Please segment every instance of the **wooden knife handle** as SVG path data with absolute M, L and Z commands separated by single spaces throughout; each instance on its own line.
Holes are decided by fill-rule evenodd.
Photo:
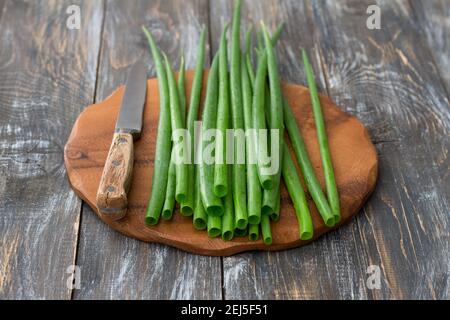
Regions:
M 115 133 L 104 168 L 101 179 L 97 195 L 97 207 L 101 213 L 110 219 L 114 220 L 118 220 L 124 217 L 126 213 L 128 204 L 127 195 L 130 185 L 133 168 L 133 138 L 131 134 L 127 133 Z

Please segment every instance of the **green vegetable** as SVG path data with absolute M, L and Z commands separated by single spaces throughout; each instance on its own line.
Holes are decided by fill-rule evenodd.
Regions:
M 206 31 L 204 26 L 201 33 L 196 56 L 198 57 L 192 84 L 189 107 L 186 126 L 191 140 L 190 161 L 188 165 L 188 186 L 193 186 L 195 178 L 194 157 L 194 143 L 193 139 L 194 135 L 195 123 L 198 117 L 198 113 L 200 102 L 203 78 L 203 74 L 205 50 L 205 45 Z M 194 207 L 194 191 L 192 187 L 189 187 L 186 200 L 181 202 L 180 210 L 185 216 L 191 215 Z
M 180 107 L 178 90 L 173 71 L 170 65 L 170 63 L 166 55 L 164 55 L 165 62 L 166 66 L 166 72 L 168 81 L 170 100 L 170 108 L 171 122 L 172 130 L 176 130 L 184 128 L 182 116 Z M 178 202 L 182 202 L 186 199 L 188 190 L 188 169 L 187 164 L 184 160 L 180 159 L 179 161 L 173 161 L 174 163 L 176 175 L 176 183 L 175 198 Z M 180 141 L 175 142 L 174 146 L 178 143 L 185 143 Z M 186 149 L 182 151 L 187 152 Z
M 167 77 L 159 49 L 158 49 L 150 32 L 143 26 L 142 28 L 148 40 L 155 65 L 158 80 L 160 107 L 160 112 L 159 116 L 154 166 L 152 181 L 152 189 L 146 213 L 145 223 L 153 225 L 158 224 L 164 202 L 166 190 L 171 152 L 171 128 L 169 95 Z
M 269 128 L 279 130 L 279 138 L 277 142 L 270 141 L 271 146 L 277 144 L 281 150 L 281 144 L 283 140 L 283 111 L 279 102 L 281 98 L 281 90 L 279 77 L 275 57 L 272 46 L 277 42 L 279 36 L 275 36 L 269 40 L 269 36 L 263 24 L 263 31 L 264 39 L 267 40 L 265 50 L 260 49 L 258 56 L 258 67 L 256 73 L 256 78 L 254 86 L 253 103 L 253 108 L 255 111 L 254 122 L 254 126 L 258 131 L 266 128 L 266 120 L 264 106 L 267 101 L 265 94 L 266 80 L 267 72 L 269 73 L 270 93 L 270 115 Z M 279 183 L 281 176 L 281 168 L 273 175 L 264 174 L 265 164 L 258 161 L 258 171 L 259 177 L 262 187 L 266 190 L 274 190 L 270 193 L 265 192 L 267 201 L 273 205 L 275 203 L 271 200 L 275 197 L 279 187 Z M 258 160 L 262 160 L 264 154 L 267 154 L 267 145 L 261 144 L 256 140 Z M 281 167 L 282 159 L 282 154 L 279 149 L 279 163 Z M 282 23 L 277 30 L 279 35 L 284 27 Z M 265 207 L 263 203 L 263 215 Z M 272 198 L 268 198 L 269 193 Z M 272 158 L 275 155 L 271 154 Z
M 282 172 L 284 181 L 293 203 L 299 225 L 300 240 L 308 240 L 312 238 L 313 234 L 313 225 L 305 193 L 302 186 L 293 160 L 289 152 L 287 144 L 284 144 L 284 151 Z
M 193 213 L 193 223 L 194 227 L 198 230 L 203 230 L 206 228 L 207 224 L 207 215 L 202 203 L 200 191 L 200 180 L 199 169 L 195 170 L 195 176 L 194 197 L 194 201 L 195 203 Z
M 305 71 L 310 92 L 311 100 L 319 144 L 326 185 L 327 194 L 330 206 L 334 216 L 335 223 L 339 222 L 340 218 L 340 208 L 339 199 L 332 162 L 325 125 L 325 123 L 322 112 L 319 98 L 312 68 L 310 64 L 305 50 L 303 48 L 302 52 Z
M 266 83 L 267 69 L 267 54 L 265 50 L 259 52 L 258 67 L 254 86 L 253 105 L 253 109 L 255 112 L 253 119 L 255 128 L 260 129 L 266 129 L 266 121 L 270 123 L 270 112 L 271 106 L 269 90 Z M 265 188 L 263 195 L 262 213 L 272 215 L 274 219 L 278 220 L 279 216 L 279 206 L 276 205 L 280 202 L 279 186 L 279 182 L 274 184 L 273 182 L 269 184 L 267 183 L 268 179 L 266 179 L 266 186 L 271 188 Z M 275 35 L 272 37 L 271 41 L 275 46 L 278 36 L 283 28 L 283 24 L 280 24 Z M 259 175 L 260 181 L 265 179 L 261 172 Z M 259 149 L 262 153 L 267 153 L 267 149 Z M 259 148 L 268 148 L 264 144 L 263 146 L 259 146 Z M 263 166 L 260 166 L 259 169 L 262 170 Z M 270 181 L 274 180 L 269 176 Z M 259 156 L 260 159 L 263 156 Z M 264 182 L 262 184 L 264 187 Z
M 261 209 L 263 214 L 271 216 L 272 220 L 278 220 L 279 214 L 279 205 L 277 210 L 277 205 L 280 200 L 280 180 L 274 181 L 272 189 L 268 190 L 264 190 L 263 197 L 262 205 Z M 271 115 L 270 112 L 271 108 L 270 93 L 269 87 L 266 83 L 265 98 L 265 104 L 264 109 L 266 117 L 267 122 L 270 123 L 270 119 Z M 280 162 L 280 166 L 282 165 Z
M 247 169 L 246 173 L 247 179 L 247 198 L 248 220 L 250 224 L 259 224 L 261 215 L 261 202 L 262 194 L 258 176 L 257 167 L 252 160 L 251 150 L 250 149 L 252 142 L 247 143 L 248 147 L 246 153 Z M 250 82 L 246 68 L 241 68 L 242 82 L 243 104 L 245 128 L 247 130 L 252 129 L 252 95 Z
M 279 191 L 277 197 L 275 200 L 275 208 L 274 206 L 273 211 L 270 215 L 271 220 L 274 221 L 278 221 L 280 217 L 281 198 L 280 190 Z
M 230 81 L 230 86 L 232 110 L 232 115 L 233 129 L 238 130 L 244 128 L 244 123 L 242 105 L 241 80 L 241 67 L 240 36 L 240 23 L 241 1 L 237 0 L 235 3 L 235 7 L 233 19 L 231 46 L 231 58 Z M 247 218 L 246 189 L 246 165 L 238 163 L 239 146 L 235 142 L 234 147 L 233 183 L 233 195 L 235 211 L 235 224 L 237 228 L 242 229 L 246 228 L 248 222 Z
M 243 229 L 236 228 L 234 232 L 234 235 L 237 237 L 243 237 L 247 235 L 248 233 L 248 229 L 247 227 Z
M 257 170 L 260 183 L 264 190 L 268 190 L 273 188 L 273 175 L 268 175 L 264 172 L 266 164 L 265 164 L 260 161 L 263 157 L 268 155 L 268 145 L 259 140 L 259 131 L 267 129 L 265 113 L 265 91 L 267 71 L 267 55 L 260 54 L 258 61 L 257 69 L 254 86 L 253 99 L 253 127 L 256 131 L 256 136 L 254 136 L 254 142 L 251 144 L 254 145 L 254 152 L 257 158 Z
M 219 51 L 219 92 L 218 107 L 216 127 L 221 134 L 222 139 L 216 138 L 216 146 L 215 150 L 216 160 L 214 171 L 214 188 L 213 190 L 216 196 L 223 197 L 228 194 L 228 178 L 226 158 L 227 154 L 226 139 L 226 131 L 229 127 L 229 117 L 230 109 L 228 69 L 227 46 L 226 35 L 228 28 L 228 23 L 224 29 L 221 36 Z
M 175 204 L 175 198 L 176 180 L 176 176 L 175 167 L 172 161 L 172 157 L 171 155 L 170 162 L 168 176 L 167 188 L 166 189 L 165 199 L 162 211 L 162 218 L 165 220 L 170 220 L 172 217 Z
M 207 218 L 207 232 L 209 237 L 214 238 L 222 234 L 222 218 L 218 216 L 214 216 L 208 215 Z
M 283 30 L 285 25 L 284 22 L 281 22 L 277 27 L 275 31 L 270 39 L 273 47 L 274 46 L 275 46 L 279 39 Z M 263 30 L 259 30 L 259 32 L 257 32 L 257 46 L 256 50 L 259 51 L 263 51 L 264 47 L 264 41 Z
M 319 182 L 316 176 L 303 139 L 299 130 L 294 114 L 285 99 L 283 100 L 284 119 L 287 130 L 303 176 L 309 192 L 314 201 L 316 206 L 326 225 L 330 227 L 335 224 L 335 220 L 327 200 L 324 195 Z
M 179 96 L 179 100 L 181 115 L 183 123 L 184 125 L 186 121 L 186 104 L 185 83 L 185 59 L 183 51 L 181 54 L 179 71 L 178 74 L 178 80 L 177 85 Z
M 203 205 L 206 211 L 209 216 L 223 216 L 223 206 L 220 198 L 215 195 L 213 191 L 214 179 L 214 164 L 207 164 L 204 160 L 202 155 L 199 166 L 200 174 L 200 188 Z M 216 119 L 218 96 L 218 65 L 219 57 L 217 53 L 213 60 L 208 79 L 207 90 L 203 111 L 202 122 L 202 137 L 206 132 L 207 130 L 215 128 L 216 123 Z M 210 142 L 203 138 L 202 143 L 201 154 L 203 150 Z
M 263 31 L 261 30 L 260 30 L 257 35 L 258 35 L 258 47 L 256 48 L 255 49 L 259 57 L 262 57 L 262 55 L 266 55 L 267 53 L 264 47 Z M 270 38 L 270 41 L 272 45 L 272 47 L 275 47 L 281 35 L 281 33 L 284 29 L 284 21 L 277 26 L 277 28 Z M 268 57 L 264 58 L 267 59 L 267 58 Z
M 277 212 L 277 205 L 279 201 L 280 197 L 280 180 L 276 180 L 273 184 L 272 189 L 268 190 L 264 190 L 263 196 L 262 207 L 262 215 L 270 215 L 272 218 L 272 220 L 277 220 L 279 213 L 279 209 Z M 271 108 L 270 93 L 269 87 L 266 83 L 265 92 L 265 104 L 264 109 L 267 121 L 269 124 L 271 120 L 271 116 L 270 112 Z M 282 166 L 282 162 L 278 165 Z
M 163 208 L 162 213 L 162 218 L 166 220 L 170 220 L 172 218 L 175 202 L 176 175 L 175 171 L 175 167 L 171 157 L 168 176 L 168 180 L 165 199 Z M 186 106 L 185 99 L 185 64 L 184 55 L 182 52 L 180 66 L 178 76 L 178 91 L 180 106 L 180 110 L 183 123 L 185 123 Z M 181 211 L 181 214 L 186 215 L 192 215 L 192 211 Z
M 268 215 L 262 215 L 261 220 L 261 231 L 263 240 L 265 245 L 269 245 L 272 244 L 272 236 L 271 232 L 270 219 Z
M 246 66 L 251 82 L 252 89 L 253 89 L 253 85 L 255 81 L 255 76 L 250 57 L 251 35 L 252 31 L 252 27 L 251 25 L 246 34 L 246 38 L 245 43 L 246 44 L 245 51 L 245 62 Z M 284 23 L 283 22 L 278 25 L 278 26 L 271 38 L 272 45 L 275 46 L 278 41 L 282 31 L 283 31 L 284 27 Z M 262 46 L 263 41 L 262 37 L 262 33 L 258 32 L 260 33 L 257 34 L 259 38 L 257 42 L 261 44 L 261 49 L 263 49 Z M 265 51 L 261 51 L 264 52 L 265 55 Z
M 261 51 L 262 50 L 264 49 L 264 42 L 262 30 L 259 30 L 257 33 L 257 50 Z
M 272 46 L 275 46 L 279 39 L 283 30 L 284 30 L 284 26 L 285 26 L 284 22 L 281 22 L 277 27 L 275 31 L 272 35 L 271 40 Z
M 244 58 L 245 64 L 250 80 L 251 85 L 252 87 L 255 80 L 255 76 L 252 65 L 250 56 L 251 38 L 252 29 L 251 25 L 246 34 L 245 43 L 245 54 Z
M 259 238 L 259 224 L 249 224 L 249 240 L 252 241 L 257 241 Z
M 229 191 L 225 197 L 224 204 L 224 213 L 222 217 L 222 239 L 225 241 L 231 241 L 234 236 L 234 213 L 232 193 L 230 192 Z M 231 182 L 231 172 L 229 172 L 228 175 L 228 181 Z
M 274 183 L 279 183 L 281 170 L 282 156 L 282 150 L 284 135 L 283 113 L 282 100 L 281 87 L 276 59 L 271 40 L 270 41 L 269 35 L 263 23 L 262 26 L 266 48 L 268 69 L 270 93 L 270 129 L 274 129 L 279 130 L 279 138 L 278 143 L 279 149 L 279 157 L 280 165 L 274 179 Z M 274 143 L 271 140 L 271 149 Z
M 273 215 L 273 214 L 277 215 L 277 202 L 280 197 L 280 183 L 275 183 L 275 185 L 272 189 L 263 191 L 263 195 L 262 202 L 261 211 L 263 215 Z

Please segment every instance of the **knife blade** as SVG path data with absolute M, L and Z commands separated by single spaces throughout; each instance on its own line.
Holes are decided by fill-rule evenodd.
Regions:
M 126 132 L 131 133 L 133 137 L 138 138 L 141 132 L 142 126 L 142 116 L 145 102 L 147 85 L 146 78 L 146 67 L 142 61 L 137 61 L 131 68 L 127 81 L 124 95 L 122 101 L 121 106 L 116 124 L 115 132 Z
M 97 207 L 100 213 L 109 219 L 114 220 L 118 220 L 122 218 L 126 215 L 128 204 L 127 194 L 129 190 L 132 176 L 134 156 L 134 148 L 133 143 L 135 139 L 139 138 L 142 130 L 142 120 L 146 97 L 147 84 L 146 73 L 146 68 L 142 61 L 138 61 L 132 67 L 129 72 L 121 105 L 116 123 L 114 135 L 104 167 L 97 194 Z

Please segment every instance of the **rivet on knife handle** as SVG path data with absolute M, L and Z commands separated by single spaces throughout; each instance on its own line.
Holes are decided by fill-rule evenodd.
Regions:
M 102 214 L 112 220 L 118 220 L 124 217 L 127 211 L 128 202 L 127 195 L 130 185 L 133 168 L 133 136 L 129 133 L 115 133 L 104 168 L 97 195 L 97 207 Z

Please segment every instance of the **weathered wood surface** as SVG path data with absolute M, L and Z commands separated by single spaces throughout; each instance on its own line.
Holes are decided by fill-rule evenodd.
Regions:
M 124 298 L 132 299 L 221 299 L 221 263 L 220 258 L 197 256 L 164 245 L 143 243 L 111 231 L 88 206 L 84 205 L 77 263 L 83 270 L 82 288 L 74 292 L 74 299 L 97 299 L 101 298 L 114 299 Z M 208 23 L 207 2 L 202 0 L 196 1 L 131 1 L 107 1 L 96 97 L 96 101 L 100 101 L 107 97 L 120 85 L 124 83 L 130 66 L 138 59 L 142 58 L 150 68 L 149 77 L 155 75 L 154 66 L 146 41 L 141 30 L 143 24 L 153 32 L 160 47 L 178 67 L 180 48 L 185 50 L 187 68 L 194 68 L 196 60 L 195 53 L 202 25 Z
M 438 73 L 445 83 L 448 96 L 450 92 L 450 31 L 450 2 L 446 0 L 431 0 L 427 1 L 411 0 L 412 8 L 417 20 L 418 26 L 424 33 L 430 49 L 431 49 L 432 57 L 438 68 Z
M 0 22 L 3 14 L 3 10 L 5 6 L 6 2 L 6 0 L 0 0 Z
M 373 1 L 344 1 L 246 0 L 243 7 L 243 17 L 250 17 L 257 23 L 262 17 L 272 29 L 278 21 L 286 21 L 287 27 L 276 50 L 283 59 L 280 67 L 284 81 L 305 83 L 297 47 L 308 47 L 320 86 L 339 105 L 344 106 L 367 125 L 376 144 L 380 158 L 380 183 L 369 203 L 354 222 L 306 247 L 278 253 L 249 253 L 223 259 L 223 288 L 221 288 L 221 259 L 195 256 L 165 246 L 144 244 L 112 232 L 84 205 L 77 262 L 82 268 L 82 289 L 74 291 L 73 298 L 186 298 L 191 297 L 225 299 L 256 298 L 444 298 L 449 299 L 449 253 L 448 198 L 449 190 L 448 129 L 449 125 L 448 2 L 444 0 L 416 1 L 378 1 L 381 10 L 381 30 L 367 30 L 366 25 L 366 9 Z M 161 1 L 161 10 L 155 9 L 159 2 L 121 1 L 108 2 L 102 10 L 86 10 L 99 5 L 87 0 L 82 5 L 84 29 L 75 32 L 64 29 L 66 7 L 76 1 L 33 2 L 0 0 L 0 167 L 0 298 L 38 297 L 43 298 L 68 298 L 70 293 L 65 286 L 65 268 L 74 260 L 80 203 L 72 194 L 63 178 L 62 149 L 72 124 L 82 107 L 92 102 L 97 57 L 99 32 L 104 10 L 109 18 L 105 20 L 96 101 L 100 101 L 125 80 L 124 70 L 141 55 L 146 54 L 148 63 L 152 66 L 144 39 L 138 30 L 142 23 L 161 31 L 158 41 L 175 58 L 179 47 L 184 47 L 190 69 L 194 66 L 197 40 L 201 23 L 209 24 L 213 49 L 217 49 L 220 24 L 231 19 L 231 1 Z M 366 285 L 368 265 L 378 265 L 381 270 L 381 289 L 369 290 Z M 152 67 L 148 76 L 155 75 Z
M 431 48 L 426 46 L 422 31 L 407 1 L 388 1 L 380 5 L 382 20 L 381 30 L 371 30 L 361 27 L 366 21 L 364 14 L 369 2 L 359 2 L 343 1 L 339 3 L 328 1 L 310 8 L 318 34 L 319 51 L 331 98 L 339 104 L 346 106 L 368 125 L 378 146 L 380 157 L 380 179 L 377 190 L 364 212 L 364 220 L 360 219 L 360 235 L 368 261 L 381 267 L 383 281 L 381 290 L 373 290 L 373 298 L 419 299 L 448 298 L 449 224 L 449 200 L 450 183 L 448 173 L 450 162 L 448 157 L 450 117 L 449 100 L 434 63 Z
M 354 240 L 359 238 L 358 216 L 355 221 L 328 235 L 308 246 L 283 252 L 267 254 L 250 253 L 224 259 L 224 291 L 226 299 L 243 299 L 247 298 L 264 299 L 350 298 L 368 298 L 364 291 L 366 277 L 364 264 L 359 261 L 362 257 L 354 252 L 361 252 L 361 244 Z M 306 7 L 295 0 L 279 2 L 266 1 L 245 1 L 242 9 L 243 21 L 254 21 L 254 27 L 259 27 L 259 22 L 262 18 L 272 30 L 283 20 L 287 25 L 278 43 L 277 52 L 282 79 L 298 83 L 306 83 L 303 71 L 303 66 L 300 62 L 300 48 L 313 48 L 315 42 L 314 36 L 314 29 L 310 18 L 306 12 Z M 227 12 L 222 22 L 231 19 L 232 5 L 227 1 L 222 1 L 212 8 L 214 16 L 220 12 Z M 324 91 L 325 85 L 315 52 L 308 50 L 316 73 L 319 87 Z M 248 26 L 243 23 L 243 28 Z
M 23 299 L 70 299 L 70 289 L 66 286 L 67 268 L 75 263 L 76 248 L 79 225 L 81 202 L 71 189 L 68 183 L 63 163 L 63 149 L 72 125 L 82 108 L 93 101 L 99 48 L 100 28 L 103 12 L 102 2 L 96 1 L 56 1 L 40 4 L 34 1 L 0 1 L 0 10 L 4 4 L 0 20 L 0 299 L 18 298 Z M 66 8 L 72 4 L 79 4 L 83 11 L 83 29 L 70 31 L 66 26 Z
M 263 298 L 448 298 L 448 199 L 448 135 L 449 117 L 448 100 L 433 61 L 429 61 L 430 49 L 422 44 L 422 35 L 407 2 L 381 3 L 382 30 L 372 31 L 366 28 L 368 1 L 346 1 L 306 2 L 302 5 L 295 1 L 246 1 L 242 14 L 255 21 L 264 20 L 273 27 L 281 21 L 287 22 L 287 29 L 281 39 L 278 48 L 281 64 L 282 77 L 290 81 L 303 82 L 302 66 L 299 62 L 299 46 L 308 48 L 323 88 L 338 105 L 342 105 L 368 125 L 373 139 L 377 142 L 381 168 L 381 181 L 374 195 L 355 222 L 307 247 L 284 252 L 264 255 L 253 253 L 224 259 L 224 291 L 226 299 Z M 382 283 L 380 290 L 369 290 L 366 285 L 367 269 L 371 265 L 380 266 Z M 221 23 L 231 18 L 231 5 L 227 0 L 212 6 L 212 15 L 217 16 L 219 12 L 227 12 Z

